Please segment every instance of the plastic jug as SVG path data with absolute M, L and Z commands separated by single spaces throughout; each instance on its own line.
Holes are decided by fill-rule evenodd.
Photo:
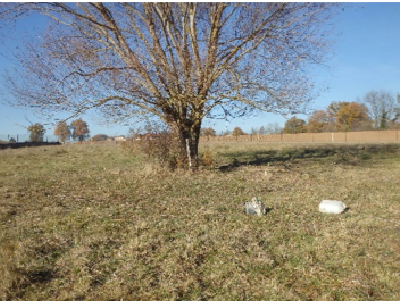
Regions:
M 256 215 L 260 216 L 265 214 L 266 208 L 265 204 L 258 199 L 254 197 L 250 202 L 244 202 L 245 212 L 246 214 L 251 215 Z
M 338 214 L 342 213 L 345 209 L 346 208 L 345 204 L 341 201 L 333 200 L 324 200 L 320 202 L 319 207 L 319 211 L 321 212 L 333 214 Z

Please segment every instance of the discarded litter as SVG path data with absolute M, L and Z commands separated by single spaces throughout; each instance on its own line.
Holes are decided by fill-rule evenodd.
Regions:
M 345 204 L 341 201 L 333 200 L 324 200 L 320 202 L 319 207 L 319 211 L 321 212 L 333 214 L 339 214 L 343 212 L 346 208 Z
M 265 204 L 255 197 L 253 197 L 250 202 L 248 201 L 244 202 L 244 205 L 245 213 L 249 215 L 256 215 L 260 216 L 266 214 L 266 208 Z

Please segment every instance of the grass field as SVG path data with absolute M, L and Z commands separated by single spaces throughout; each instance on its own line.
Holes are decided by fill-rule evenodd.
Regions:
M 212 154 L 214 165 L 192 175 L 181 171 L 173 173 L 160 169 L 143 154 L 125 151 L 115 143 L 49 146 L 0 151 L 0 300 L 199 300 L 300 300 L 304 301 L 375 300 L 400 300 L 400 150 L 375 152 L 357 145 L 357 151 L 342 150 L 333 153 L 330 145 L 305 145 L 299 146 L 276 144 L 203 144 L 201 150 Z M 270 209 L 265 217 L 243 215 L 243 202 L 257 195 Z M 351 209 L 340 215 L 327 215 L 318 212 L 318 203 L 324 199 L 341 200 Z

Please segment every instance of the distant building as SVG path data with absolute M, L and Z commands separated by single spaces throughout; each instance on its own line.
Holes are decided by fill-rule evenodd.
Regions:
M 115 141 L 126 141 L 126 139 L 124 135 L 118 135 L 120 136 L 115 136 Z
M 133 137 L 134 140 L 136 141 L 149 140 L 153 141 L 154 140 L 159 140 L 161 138 L 161 134 L 156 134 L 149 133 L 145 134 L 138 134 Z

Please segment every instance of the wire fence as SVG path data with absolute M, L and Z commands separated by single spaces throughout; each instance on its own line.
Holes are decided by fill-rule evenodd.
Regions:
M 0 142 L 7 142 L 5 143 L 14 142 L 30 142 L 31 140 L 31 138 L 29 134 L 9 134 L 5 135 L 0 135 Z M 59 137 L 54 135 L 44 135 L 42 141 L 43 142 L 57 142 L 59 141 Z

